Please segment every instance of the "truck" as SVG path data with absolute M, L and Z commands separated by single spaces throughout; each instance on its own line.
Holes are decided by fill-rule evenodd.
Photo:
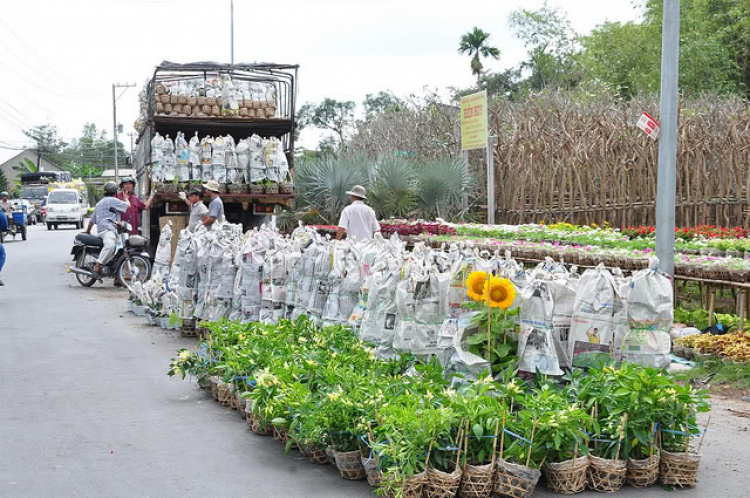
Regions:
M 30 172 L 21 174 L 20 178 L 21 186 L 21 193 L 20 198 L 28 200 L 34 207 L 34 220 L 29 220 L 33 225 L 36 221 L 44 223 L 43 210 L 49 192 L 60 182 L 67 182 L 71 181 L 70 172 L 52 171 L 39 171 L 37 172 Z
M 150 210 L 142 212 L 142 234 L 150 240 L 150 251 L 154 254 L 161 228 L 170 220 L 177 231 L 187 225 L 188 207 L 177 195 L 192 185 L 199 186 L 209 179 L 190 169 L 190 178 L 159 178 L 161 156 L 151 142 L 169 136 L 172 141 L 181 132 L 187 141 L 194 137 L 230 137 L 236 145 L 244 139 L 262 140 L 282 151 L 288 171 L 285 178 L 277 178 L 280 186 L 267 179 L 262 182 L 251 182 L 247 173 L 244 181 L 232 180 L 222 184 L 225 215 L 228 222 L 242 224 L 244 231 L 273 220 L 273 214 L 290 207 L 295 194 L 291 185 L 294 157 L 296 86 L 298 65 L 269 63 L 229 64 L 206 62 L 180 64 L 165 61 L 158 66 L 140 94 L 141 114 L 136 124 L 137 140 L 132 160 L 137 176 L 137 192 L 141 198 L 146 198 L 154 188 L 157 192 Z

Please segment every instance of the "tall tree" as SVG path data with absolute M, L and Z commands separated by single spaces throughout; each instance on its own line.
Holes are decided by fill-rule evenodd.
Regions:
M 682 94 L 719 93 L 739 93 L 750 97 L 750 2 L 731 0 L 683 0 L 680 17 L 680 48 L 679 83 Z M 643 4 L 643 21 L 638 23 L 605 23 L 580 39 L 583 49 L 579 60 L 588 78 L 604 83 L 626 99 L 639 92 L 658 93 L 660 82 L 661 37 L 663 13 L 661 0 L 646 0 Z
M 0 169 L 0 192 L 2 191 L 6 191 L 6 192 L 10 190 L 10 186 L 7 178 L 4 171 Z
M 471 70 L 477 79 L 477 85 L 481 90 L 481 79 L 483 72 L 483 65 L 481 61 L 482 57 L 486 58 L 490 57 L 496 60 L 500 59 L 500 49 L 489 45 L 490 33 L 484 31 L 474 26 L 473 31 L 464 34 L 461 38 L 458 50 L 459 54 L 467 54 L 472 57 L 471 62 Z
M 24 134 L 35 143 L 34 149 L 40 154 L 48 160 L 60 165 L 63 163 L 61 156 L 63 150 L 68 144 L 61 139 L 58 135 L 57 127 L 52 124 L 45 124 L 36 126 L 24 131 Z
M 354 112 L 357 105 L 351 101 L 338 101 L 334 99 L 326 98 L 319 104 L 306 103 L 300 109 L 298 116 L 298 122 L 300 129 L 304 128 L 311 125 L 321 129 L 330 131 L 334 133 L 337 143 L 339 152 L 343 150 L 346 144 L 346 139 L 347 135 L 354 123 Z M 330 141 L 326 141 L 326 146 L 330 145 Z
M 520 9 L 510 13 L 509 23 L 514 33 L 527 46 L 529 59 L 521 64 L 521 68 L 530 72 L 525 84 L 535 90 L 549 87 L 560 88 L 569 88 L 575 86 L 581 78 L 575 59 L 577 52 L 577 36 L 566 14 L 558 8 L 550 8 L 546 2 L 541 8 L 535 11 Z
M 381 91 L 376 94 L 367 94 L 363 103 L 365 114 L 365 120 L 370 121 L 381 114 L 389 112 L 398 112 L 404 110 L 406 106 L 405 102 L 390 92 L 385 92 Z

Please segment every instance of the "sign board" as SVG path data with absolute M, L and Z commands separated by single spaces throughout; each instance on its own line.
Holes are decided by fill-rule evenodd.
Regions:
M 488 132 L 487 91 L 478 92 L 461 98 L 460 102 L 461 112 L 461 140 L 462 150 L 467 150 L 487 148 Z
M 641 129 L 650 137 L 655 140 L 658 138 L 660 131 L 660 126 L 658 122 L 649 114 L 644 112 L 641 116 L 636 125 Z

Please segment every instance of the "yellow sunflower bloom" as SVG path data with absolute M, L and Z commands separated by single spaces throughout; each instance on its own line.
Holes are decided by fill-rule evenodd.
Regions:
M 485 291 L 487 276 L 487 272 L 477 271 L 473 271 L 468 277 L 466 281 L 467 293 L 469 297 L 476 301 L 485 301 Z
M 489 295 L 488 302 L 489 306 L 495 308 L 499 308 L 506 310 L 513 304 L 516 293 L 513 283 L 508 279 L 497 277 L 492 277 L 487 283 L 485 291 Z

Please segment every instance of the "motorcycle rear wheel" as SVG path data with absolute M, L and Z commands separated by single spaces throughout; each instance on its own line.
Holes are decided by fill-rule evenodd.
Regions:
M 84 251 L 81 251 L 76 261 L 76 267 L 91 270 L 93 270 L 93 265 L 96 259 L 92 257 Z M 84 275 L 79 274 L 75 274 L 77 280 L 79 284 L 85 287 L 90 287 L 96 282 L 95 278 Z

